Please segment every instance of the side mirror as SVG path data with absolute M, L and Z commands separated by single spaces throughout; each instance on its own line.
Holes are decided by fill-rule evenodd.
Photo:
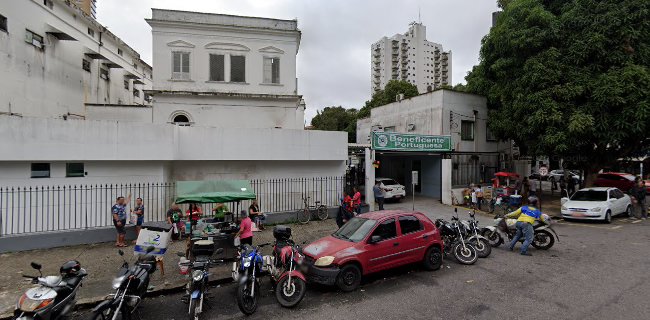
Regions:
M 155 249 L 155 247 L 151 246 L 149 246 L 148 248 L 147 246 L 146 253 L 150 253 L 154 251 Z
M 40 271 L 42 267 L 42 265 L 38 263 L 34 262 L 31 262 L 30 264 L 32 268 Z
M 570 200 L 569 199 L 568 197 L 564 197 L 562 198 L 561 199 L 561 205 L 563 205 Z
M 223 248 L 219 248 L 215 250 L 215 254 L 220 254 L 224 252 L 224 249 Z
M 370 244 L 374 244 L 380 242 L 381 240 L 381 236 L 377 235 L 374 235 L 373 237 L 372 235 L 368 243 Z
M 124 256 L 124 251 L 120 249 L 119 251 L 118 249 L 118 253 L 120 256 Z
M 608 199 L 609 202 L 613 202 L 617 200 L 616 198 L 612 198 Z

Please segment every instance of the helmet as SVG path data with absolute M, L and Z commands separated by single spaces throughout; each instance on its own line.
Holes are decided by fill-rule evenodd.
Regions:
M 60 274 L 65 277 L 66 276 L 74 276 L 78 275 L 78 274 L 81 269 L 80 263 L 74 259 L 63 264 L 60 269 Z
M 535 196 L 532 196 L 528 197 L 528 204 L 533 206 L 537 206 L 538 200 L 539 199 Z

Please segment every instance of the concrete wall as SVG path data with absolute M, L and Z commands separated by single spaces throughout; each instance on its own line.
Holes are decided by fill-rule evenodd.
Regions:
M 125 122 L 132 122 L 153 123 L 153 108 L 149 106 L 110 105 L 86 105 L 86 120 L 107 120 Z
M 305 160 L 330 160 L 345 161 L 347 157 L 347 135 L 343 132 L 308 130 L 266 129 L 246 130 L 206 127 L 181 127 L 168 124 L 151 124 L 126 122 L 48 119 L 40 118 L 21 118 L 2 116 L 0 122 L 0 150 L 10 151 L 0 153 L 0 161 L 68 161 L 72 160 L 99 161 L 153 160 L 157 161 L 176 160 L 286 160 L 290 161 Z
M 0 1 L 0 13 L 7 18 L 8 32 L 0 31 L 0 65 L 4 73 L 0 80 L 0 113 L 16 113 L 24 116 L 59 117 L 69 113 L 82 116 L 86 115 L 84 103 L 145 104 L 143 92 L 137 98 L 133 96 L 133 81 L 129 79 L 129 89 L 124 89 L 124 74 L 132 74 L 140 79 L 145 85 L 134 85 L 140 90 L 151 87 L 151 68 L 141 61 L 140 55 L 94 20 L 83 15 L 79 10 L 60 0 L 52 0 L 52 9 L 45 5 L 43 1 L 26 0 L 22 1 Z M 44 38 L 41 48 L 26 42 L 26 29 Z M 99 77 L 102 64 L 109 62 L 113 63 L 121 67 L 110 69 L 110 82 Z M 60 40 L 47 32 L 61 32 L 73 37 L 76 41 Z M 109 60 L 94 60 L 85 56 L 86 53 L 98 53 Z M 90 63 L 90 72 L 82 69 L 82 59 L 87 59 Z M 88 29 L 94 30 L 94 36 L 88 35 Z M 118 55 L 118 48 L 123 53 Z M 134 65 L 139 66 L 136 71 Z
M 153 123 L 171 123 L 177 115 L 182 114 L 188 117 L 192 125 L 203 126 L 212 126 L 224 128 L 269 128 L 304 129 L 304 107 L 299 105 L 299 99 L 288 99 L 240 98 L 223 96 L 201 95 L 177 95 L 154 94 Z

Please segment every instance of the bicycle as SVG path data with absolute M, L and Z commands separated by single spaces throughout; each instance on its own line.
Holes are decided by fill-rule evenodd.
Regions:
M 323 204 L 319 201 L 315 201 L 314 205 L 307 204 L 310 197 L 306 197 L 305 198 L 303 194 L 302 199 L 304 206 L 303 208 L 297 211 L 297 218 L 300 223 L 305 224 L 311 220 L 312 216 L 312 210 L 317 211 L 317 217 L 322 221 L 328 219 L 328 210 L 327 206 Z

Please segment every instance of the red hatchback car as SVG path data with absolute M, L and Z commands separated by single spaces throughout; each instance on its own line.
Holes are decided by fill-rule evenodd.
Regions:
M 628 192 L 628 190 L 634 186 L 635 176 L 631 174 L 627 173 L 607 172 L 603 172 L 605 173 L 598 174 L 596 179 L 594 182 L 594 186 L 601 187 L 615 187 L 624 192 Z
M 418 212 L 398 211 L 378 211 L 362 214 L 352 219 L 331 235 L 320 239 L 304 247 L 306 273 L 308 281 L 326 285 L 335 285 L 344 291 L 353 291 L 360 285 L 362 276 L 372 273 L 416 262 L 422 262 L 427 270 L 436 270 L 440 268 L 442 261 L 442 250 L 443 244 L 438 230 L 433 222 L 423 214 Z

